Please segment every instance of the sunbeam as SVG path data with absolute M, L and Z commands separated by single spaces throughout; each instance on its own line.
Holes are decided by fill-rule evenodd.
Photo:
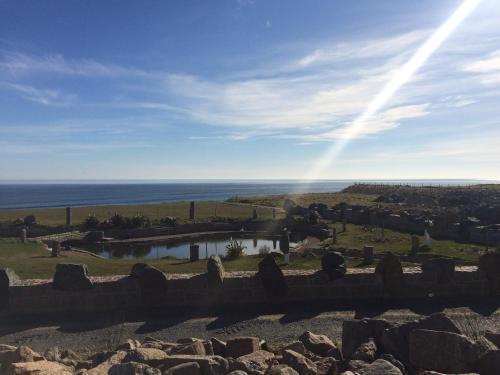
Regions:
M 331 146 L 318 160 L 311 170 L 305 175 L 304 179 L 308 181 L 313 181 L 319 179 L 325 171 L 335 160 L 339 154 L 346 146 L 349 142 L 364 130 L 368 120 L 382 108 L 406 82 L 408 82 L 419 69 L 461 23 L 477 6 L 481 0 L 465 0 L 461 5 L 431 36 L 401 68 L 397 70 L 391 79 L 375 97 L 368 106 L 345 130 L 345 135 Z M 307 189 L 307 184 L 302 184 L 295 193 L 300 193 Z

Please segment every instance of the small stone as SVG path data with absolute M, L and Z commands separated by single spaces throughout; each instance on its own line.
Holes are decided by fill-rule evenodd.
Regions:
M 260 341 L 258 337 L 239 337 L 228 340 L 226 344 L 226 356 L 229 357 L 235 358 L 258 351 L 260 348 Z
M 121 363 L 112 365 L 107 373 L 109 375 L 161 375 L 161 371 L 157 369 L 143 363 L 131 362 Z
M 234 364 L 235 368 L 246 372 L 250 375 L 263 375 L 272 364 L 274 358 L 274 354 L 263 350 L 259 350 L 250 354 L 244 355 L 237 358 Z
M 298 353 L 291 350 L 285 350 L 283 353 L 283 362 L 297 371 L 301 375 L 313 375 L 317 374 L 317 366 L 310 360 L 304 356 Z
M 185 362 L 187 363 L 180 364 L 173 367 L 172 367 L 165 372 L 165 375 L 199 375 L 201 374 L 200 365 L 196 362 Z
M 317 335 L 309 331 L 307 331 L 299 337 L 300 341 L 304 344 L 305 348 L 315 354 L 322 356 L 326 356 L 328 352 L 332 349 L 336 348 L 335 344 L 325 335 Z

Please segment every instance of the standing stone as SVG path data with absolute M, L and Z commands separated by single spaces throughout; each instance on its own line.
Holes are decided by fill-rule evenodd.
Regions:
M 260 278 L 268 298 L 274 300 L 278 300 L 287 297 L 288 293 L 288 287 L 283 273 L 279 266 L 277 265 L 274 256 L 271 254 L 267 254 L 264 258 L 258 265 L 258 275 Z
M 453 280 L 455 272 L 455 262 L 453 259 L 443 258 L 435 258 L 426 260 L 421 264 L 422 274 L 423 278 L 428 281 L 438 284 L 450 283 Z
M 14 285 L 15 282 L 19 280 L 19 278 L 13 270 L 9 268 L 0 268 L 0 309 L 4 308 L 4 307 L 8 306 L 9 302 L 9 288 Z
M 221 259 L 218 255 L 211 255 L 207 262 L 207 278 L 209 287 L 214 287 L 221 286 L 223 283 L 225 272 Z
M 53 257 L 59 257 L 61 248 L 60 242 L 56 241 L 54 241 L 52 242 L 51 255 Z
M 134 265 L 131 271 L 131 277 L 137 279 L 140 287 L 143 303 L 147 306 L 154 306 L 161 305 L 164 301 L 167 288 L 167 276 L 163 272 L 152 266 L 143 263 L 139 263 Z
M 275 238 L 271 241 L 273 241 L 273 249 L 276 250 L 277 245 L 277 241 Z
M 321 262 L 323 271 L 326 272 L 330 280 L 338 279 L 344 276 L 346 272 L 346 267 L 344 257 L 340 253 L 332 251 L 328 251 L 322 258 Z
M 284 258 L 285 264 L 289 264 L 289 253 L 290 247 L 289 243 L 290 243 L 288 231 L 285 229 L 280 237 L 280 251 L 284 254 Z
M 381 260 L 377 265 L 375 269 L 375 273 L 381 277 L 384 287 L 388 292 L 392 293 L 396 293 L 402 290 L 404 281 L 403 270 L 399 258 L 390 252 L 388 252 Z
M 274 207 L 272 210 L 272 216 L 273 220 L 276 219 L 276 210 Z
M 337 240 L 337 231 L 335 227 L 333 227 L 332 230 L 332 244 L 336 244 Z
M 372 246 L 364 246 L 363 251 L 363 264 L 372 264 L 374 260 L 374 247 Z
M 25 228 L 21 229 L 20 238 L 20 239 L 22 243 L 26 243 L 27 241 L 27 230 L 28 229 Z
M 489 288 L 491 294 L 500 294 L 500 252 L 490 252 L 482 255 L 479 259 L 479 270 L 485 275 L 488 282 Z
M 196 202 L 192 201 L 190 202 L 189 217 L 190 220 L 194 220 L 195 218 L 195 203 Z
M 412 254 L 416 254 L 420 249 L 420 241 L 418 236 L 414 235 L 412 235 L 411 238 L 411 252 Z
M 347 228 L 346 223 L 347 225 L 346 219 L 343 219 L 342 224 L 342 232 L 346 232 L 347 230 Z
M 72 226 L 72 208 L 70 207 L 66 207 L 66 226 Z
M 257 209 L 254 208 L 252 212 L 252 219 L 255 220 L 257 219 Z
M 191 244 L 190 247 L 190 260 L 191 262 L 198 261 L 199 259 L 199 245 L 195 244 Z
M 93 285 L 91 281 L 88 276 L 88 272 L 86 264 L 68 264 L 60 263 L 56 265 L 56 270 L 53 281 L 53 288 L 66 291 L 76 291 L 90 289 Z

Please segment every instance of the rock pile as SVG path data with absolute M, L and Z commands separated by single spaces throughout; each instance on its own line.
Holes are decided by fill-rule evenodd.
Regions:
M 129 340 L 117 346 L 114 351 L 97 353 L 84 359 L 72 351 L 55 347 L 47 349 L 42 356 L 25 346 L 15 347 L 0 344 L 0 375 L 70 374 L 89 375 L 105 374 L 116 375 L 312 375 L 423 375 L 458 374 L 500 375 L 500 349 L 486 337 L 497 339 L 500 334 L 496 332 L 488 332 L 473 339 L 464 335 L 456 325 L 446 315 L 439 313 L 419 320 L 396 325 L 380 319 L 367 319 L 346 321 L 343 326 L 342 343 L 336 343 L 329 337 L 307 331 L 296 340 L 270 349 L 266 342 L 257 337 L 234 337 L 225 342 L 216 338 L 206 339 L 188 338 L 172 342 L 149 337 L 140 342 L 136 340 Z

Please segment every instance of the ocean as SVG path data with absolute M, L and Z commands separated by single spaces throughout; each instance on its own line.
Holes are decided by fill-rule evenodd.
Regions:
M 262 180 L 246 181 L 198 181 L 154 182 L 141 181 L 97 182 L 84 182 L 78 181 L 66 182 L 0 182 L 0 209 L 33 208 L 44 208 L 74 206 L 159 203 L 160 202 L 212 200 L 222 201 L 235 196 L 283 194 L 300 190 L 304 192 L 337 192 L 356 182 L 367 182 L 422 185 L 465 185 L 477 183 L 485 183 L 489 181 L 467 180 L 331 180 L 318 181 L 306 184 L 299 181 L 266 181 Z

